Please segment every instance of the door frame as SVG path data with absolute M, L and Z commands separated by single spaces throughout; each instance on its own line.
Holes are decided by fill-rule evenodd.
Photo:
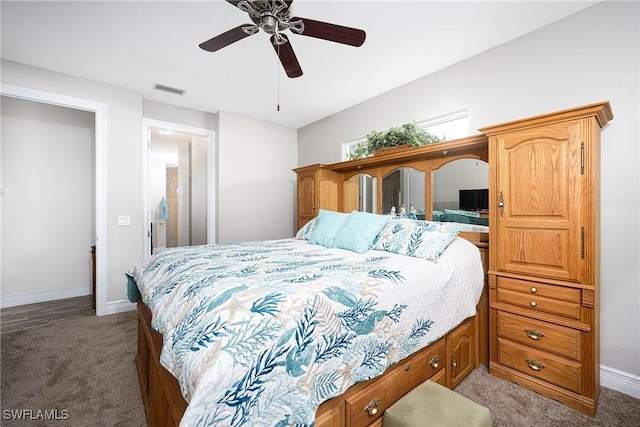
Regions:
M 194 135 L 207 138 L 207 244 L 211 244 L 216 243 L 216 192 L 217 184 L 215 171 L 216 161 L 216 148 L 215 131 L 208 129 L 189 126 L 159 120 L 143 118 L 143 136 L 142 140 L 143 158 L 143 181 L 142 185 L 143 197 L 143 215 L 144 225 L 143 229 L 144 249 L 144 259 L 149 258 L 151 251 L 151 225 L 150 210 L 149 159 L 150 129 L 161 129 Z
M 0 95 L 91 112 L 95 115 L 94 133 L 95 145 L 95 198 L 96 274 L 96 316 L 108 315 L 107 309 L 107 231 L 106 221 L 107 201 L 106 130 L 107 104 L 101 103 L 89 100 L 2 83 L 0 87 Z

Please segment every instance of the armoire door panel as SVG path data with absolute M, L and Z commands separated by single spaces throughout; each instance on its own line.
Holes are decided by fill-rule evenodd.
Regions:
M 300 178 L 299 183 L 299 187 L 298 191 L 299 193 L 298 204 L 299 204 L 298 208 L 299 210 L 297 214 L 307 216 L 315 216 L 315 180 L 313 176 L 305 176 Z
M 498 157 L 497 185 L 500 198 L 500 219 L 498 227 L 498 266 L 500 270 L 569 280 L 580 281 L 582 268 L 580 246 L 573 243 L 580 240 L 582 183 L 580 172 L 582 158 L 581 137 L 581 122 L 576 120 L 555 124 L 543 130 L 529 129 L 506 133 L 497 137 Z
M 569 195 L 573 188 L 565 184 L 570 184 L 570 175 L 564 165 L 566 159 L 569 155 L 566 144 L 554 139 L 547 138 L 535 140 L 526 141 L 510 150 L 505 152 L 506 163 L 513 166 L 507 171 L 508 175 L 504 177 L 503 191 L 506 199 L 505 205 L 507 217 L 550 217 L 565 221 L 570 211 Z
M 579 245 L 572 243 L 576 241 L 571 229 L 530 228 L 510 227 L 506 226 L 502 229 L 498 269 L 505 271 L 542 276 L 565 280 L 580 281 L 582 263 L 580 257 L 580 249 Z

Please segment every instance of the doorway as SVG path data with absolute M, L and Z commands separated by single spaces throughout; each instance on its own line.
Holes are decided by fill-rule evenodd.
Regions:
M 95 271 L 96 314 L 100 316 L 108 314 L 106 285 L 107 281 L 106 256 L 107 250 L 106 229 L 106 104 L 78 98 L 11 85 L 3 83 L 0 87 L 0 94 L 4 96 L 31 101 L 90 112 L 94 114 L 94 129 L 93 127 L 95 165 L 94 176 L 94 216 L 93 222 L 96 252 Z M 34 303 L 48 300 L 47 293 L 35 293 L 36 300 L 32 298 L 21 303 Z M 42 295 L 46 299 L 41 299 Z
M 214 151 L 213 132 L 205 129 L 192 128 L 170 123 L 150 120 L 145 120 L 147 180 L 146 209 L 148 226 L 145 249 L 146 257 L 170 247 L 202 245 L 215 242 L 214 199 L 215 182 L 213 178 Z

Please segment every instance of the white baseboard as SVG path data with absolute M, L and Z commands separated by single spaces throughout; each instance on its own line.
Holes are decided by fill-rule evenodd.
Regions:
M 600 368 L 600 380 L 601 386 L 629 395 L 637 399 L 640 399 L 640 376 L 638 376 L 612 368 L 601 365 Z
M 12 307 L 17 306 L 37 303 L 77 297 L 91 295 L 92 291 L 92 287 L 89 285 L 76 287 L 56 290 L 21 294 L 4 296 L 0 297 L 0 308 Z
M 136 304 L 132 303 L 125 299 L 123 300 L 119 300 L 115 301 L 107 302 L 107 309 L 105 314 L 108 315 L 120 313 L 130 311 L 136 310 Z

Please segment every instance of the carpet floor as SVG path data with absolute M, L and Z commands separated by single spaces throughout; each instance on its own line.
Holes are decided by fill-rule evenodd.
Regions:
M 56 426 L 65 427 L 108 426 L 136 427 L 147 425 L 134 362 L 137 338 L 136 317 L 135 311 L 102 317 L 93 316 L 64 320 L 37 328 L 5 333 L 1 337 L 1 413 L 0 426 Z M 572 410 L 559 403 L 492 376 L 482 366 L 471 374 L 454 390 L 470 399 L 489 408 L 493 417 L 493 425 L 509 427 L 576 426 L 592 426 L 623 427 L 640 426 L 640 400 L 603 387 L 597 416 L 592 418 Z

